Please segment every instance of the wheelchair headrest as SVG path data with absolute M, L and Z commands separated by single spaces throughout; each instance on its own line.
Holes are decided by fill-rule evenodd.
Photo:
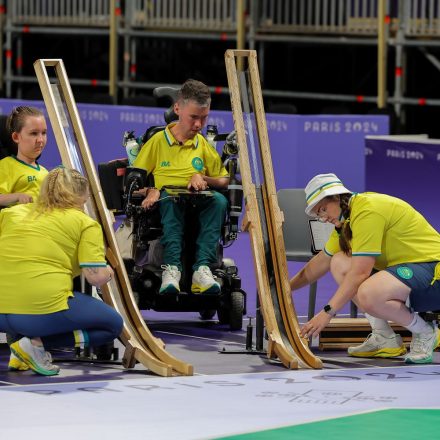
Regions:
M 153 90 L 153 96 L 157 98 L 168 98 L 172 105 L 164 113 L 164 118 L 166 123 L 168 124 L 178 119 L 178 117 L 174 111 L 174 103 L 176 102 L 179 90 L 179 88 L 171 87 L 168 86 L 164 87 L 158 87 Z
M 162 131 L 165 129 L 165 126 L 154 126 L 149 128 L 148 128 L 142 136 L 141 140 L 142 146 L 153 136 L 157 133 L 157 132 Z

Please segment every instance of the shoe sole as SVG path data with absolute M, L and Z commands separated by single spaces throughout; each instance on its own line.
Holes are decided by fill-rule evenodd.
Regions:
M 170 285 L 165 288 L 160 290 L 159 289 L 159 294 L 171 294 L 178 293 L 181 291 L 175 287 L 171 285 Z
M 47 369 L 42 368 L 37 364 L 33 360 L 26 352 L 22 351 L 20 347 L 14 347 L 15 343 L 10 345 L 11 350 L 18 359 L 24 363 L 31 369 L 35 372 L 41 375 L 47 376 L 51 376 L 59 374 L 59 371 L 45 370 Z M 18 346 L 18 341 L 17 344 Z
M 21 363 L 21 365 L 17 367 L 16 367 L 12 365 L 8 365 L 8 371 L 14 372 L 19 371 L 28 371 L 30 368 L 27 364 L 23 363 Z
M 353 357 L 370 358 L 392 358 L 396 357 L 401 356 L 407 353 L 407 351 L 405 347 L 401 347 L 393 349 L 391 348 L 369 352 L 348 353 L 350 357 L 351 356 Z
M 204 290 L 203 290 L 199 287 L 201 286 L 193 285 L 191 287 L 191 292 L 195 294 L 216 294 L 220 293 L 220 287 L 217 285 L 210 286 L 210 287 Z
M 432 354 L 430 357 L 423 359 L 415 360 L 408 358 L 405 359 L 405 364 L 428 364 L 432 363 L 433 358 Z

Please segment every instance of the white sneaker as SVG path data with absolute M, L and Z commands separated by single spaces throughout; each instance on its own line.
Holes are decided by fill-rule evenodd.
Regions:
M 413 334 L 412 339 L 410 346 L 410 352 L 405 358 L 405 363 L 412 364 L 425 364 L 432 363 L 434 349 L 438 346 L 440 337 L 440 333 L 438 327 L 433 327 L 433 331 L 429 333 L 425 333 Z
M 193 273 L 192 280 L 192 284 L 191 289 L 193 293 L 220 293 L 220 284 L 215 280 L 209 267 L 207 266 L 201 266 Z
M 50 354 L 44 350 L 44 347 L 33 345 L 30 339 L 26 337 L 24 337 L 10 345 L 11 350 L 21 361 L 25 363 L 34 371 L 39 374 L 47 376 L 57 375 L 61 369 L 57 365 L 53 365 Z
M 378 333 L 372 332 L 361 345 L 348 348 L 348 355 L 356 357 L 371 357 L 390 358 L 400 356 L 407 352 L 400 335 L 396 334 L 390 337 L 385 337 Z
M 161 268 L 164 269 L 162 275 L 162 283 L 159 292 L 160 294 L 169 293 L 176 293 L 180 292 L 179 281 L 180 283 L 181 273 L 176 266 L 162 265 Z

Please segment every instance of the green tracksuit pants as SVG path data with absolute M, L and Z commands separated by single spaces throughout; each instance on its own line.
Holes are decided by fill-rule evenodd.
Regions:
M 195 209 L 198 213 L 199 231 L 196 242 L 196 249 L 195 262 L 193 266 L 193 271 L 197 270 L 199 266 L 205 265 L 209 266 L 217 261 L 217 248 L 220 237 L 228 203 L 226 198 L 220 193 L 213 191 L 212 197 L 195 197 L 194 200 Z M 185 227 L 185 210 L 189 207 L 184 203 L 175 202 L 172 198 L 167 198 L 159 202 L 161 220 L 163 227 L 163 235 L 161 242 L 164 248 L 164 264 L 177 266 L 181 272 L 182 269 L 181 258 L 183 236 Z M 161 190 L 161 199 L 167 196 L 166 190 Z

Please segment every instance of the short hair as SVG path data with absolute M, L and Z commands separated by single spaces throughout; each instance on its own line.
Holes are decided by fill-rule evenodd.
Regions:
M 201 82 L 193 79 L 188 79 L 182 86 L 178 92 L 177 97 L 177 101 L 183 101 L 184 104 L 186 104 L 190 101 L 194 101 L 201 107 L 208 107 L 211 102 L 211 95 L 208 86 Z
M 27 118 L 31 116 L 36 117 L 44 117 L 44 114 L 38 109 L 34 107 L 26 106 L 17 106 L 12 110 L 7 119 L 6 123 L 6 127 L 8 131 L 11 135 L 15 132 L 19 133 L 24 126 Z
M 36 210 L 41 213 L 50 211 L 56 208 L 60 209 L 75 208 L 79 208 L 81 198 L 87 193 L 89 186 L 88 180 L 80 173 L 76 170 L 63 167 L 57 167 L 50 171 L 44 180 L 41 187 L 39 196 L 36 203 Z

